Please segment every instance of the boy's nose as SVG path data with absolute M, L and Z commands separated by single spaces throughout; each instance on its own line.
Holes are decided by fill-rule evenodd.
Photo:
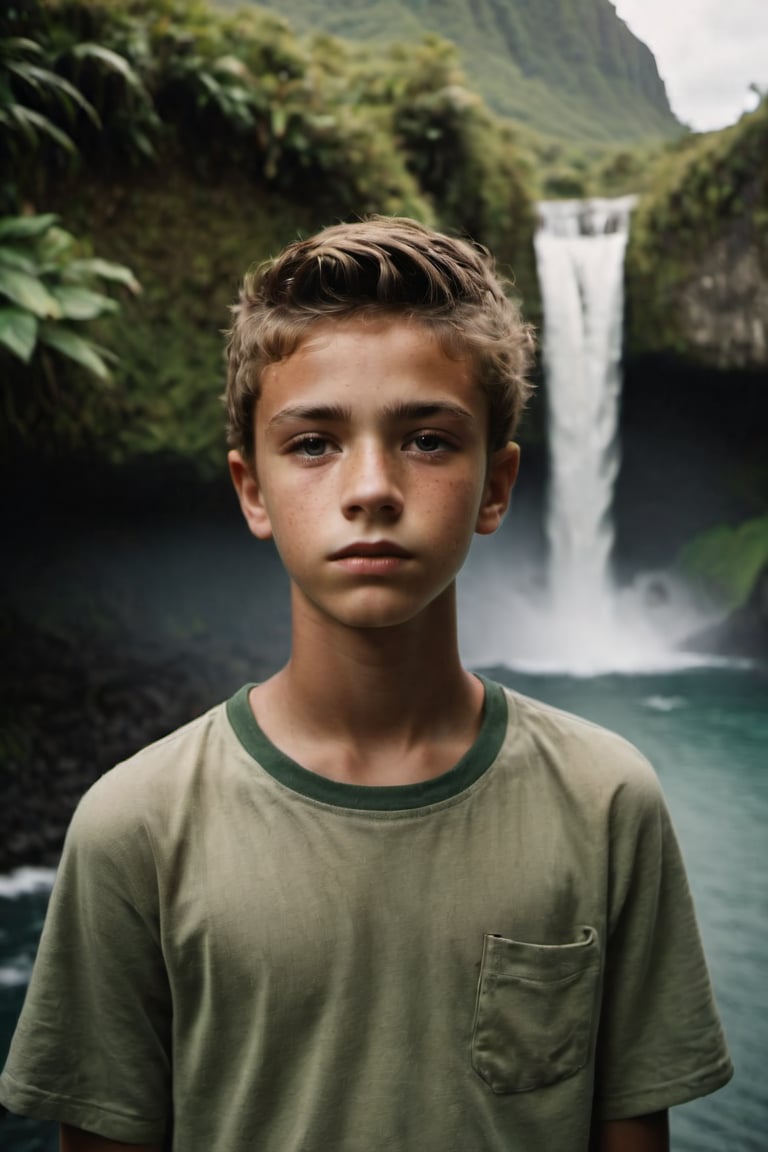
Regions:
M 399 515 L 404 504 L 398 475 L 399 469 L 389 453 L 377 446 L 367 445 L 350 454 L 344 473 L 343 509 L 346 516 L 351 518 L 362 512 L 368 514 L 384 514 L 391 518 Z

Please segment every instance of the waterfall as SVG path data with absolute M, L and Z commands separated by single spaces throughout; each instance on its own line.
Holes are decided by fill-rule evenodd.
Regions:
M 622 339 L 624 258 L 633 196 L 615 200 L 565 201 L 542 202 L 539 206 L 540 223 L 535 243 L 544 314 L 544 357 L 548 406 L 550 465 L 547 529 L 550 556 L 548 581 L 552 612 L 564 628 L 563 643 L 593 647 L 596 636 L 610 628 L 614 607 L 614 587 L 609 566 L 614 537 L 610 506 L 620 458 L 617 433 Z
M 634 197 L 543 202 L 538 205 L 539 221 L 535 244 L 544 315 L 543 348 L 548 414 L 550 468 L 546 520 L 548 555 L 545 573 L 530 555 L 524 534 L 513 530 L 485 553 L 474 549 L 461 590 L 460 637 L 464 659 L 477 666 L 503 664 L 529 671 L 592 675 L 616 670 L 631 671 L 679 667 L 701 662 L 701 658 L 680 650 L 685 638 L 713 621 L 712 609 L 696 602 L 680 576 L 666 570 L 637 573 L 629 585 L 617 589 L 610 567 L 614 536 L 612 516 L 613 491 L 620 460 L 618 418 L 621 384 L 624 258 Z

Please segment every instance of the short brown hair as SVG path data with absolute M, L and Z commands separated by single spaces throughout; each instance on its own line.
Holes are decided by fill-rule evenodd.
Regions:
M 445 235 L 407 218 L 373 216 L 359 222 L 336 225 L 286 247 L 280 255 L 256 268 L 245 277 L 227 347 L 228 369 L 226 397 L 229 443 L 251 461 L 254 453 L 254 414 L 264 368 L 292 354 L 313 326 L 359 315 L 388 315 L 421 323 L 435 335 L 446 355 L 474 357 L 479 384 L 489 399 L 488 450 L 503 448 L 515 429 L 531 387 L 527 377 L 533 346 L 532 329 L 522 319 L 517 305 L 508 297 L 489 251 L 473 243 Z

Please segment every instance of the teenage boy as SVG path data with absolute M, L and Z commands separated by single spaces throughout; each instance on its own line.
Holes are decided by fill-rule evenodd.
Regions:
M 640 755 L 617 736 L 482 680 L 462 667 L 457 650 L 454 582 L 474 533 L 492 533 L 502 521 L 516 475 L 519 451 L 510 439 L 525 396 L 530 336 L 483 251 L 407 220 L 375 218 L 298 242 L 246 280 L 229 345 L 230 469 L 244 515 L 254 536 L 274 539 L 290 579 L 293 620 L 292 657 L 283 669 L 108 773 L 83 799 L 69 833 L 27 998 L 1 1084 L 8 1108 L 61 1121 L 64 1152 L 139 1148 L 188 1152 L 656 1152 L 668 1148 L 666 1109 L 722 1086 L 731 1071 L 705 968 L 684 871 L 656 778 Z

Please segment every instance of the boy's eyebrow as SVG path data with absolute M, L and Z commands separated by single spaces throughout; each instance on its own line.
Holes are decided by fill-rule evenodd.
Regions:
M 351 409 L 341 405 L 291 405 L 282 409 L 273 416 L 267 424 L 267 428 L 292 420 L 297 420 L 313 422 L 328 422 L 332 421 L 341 422 L 349 419 L 351 415 Z
M 404 402 L 386 407 L 384 411 L 387 417 L 399 420 L 425 420 L 435 416 L 452 416 L 467 421 L 474 422 L 475 417 L 470 411 L 459 405 L 446 401 L 436 400 L 424 402 Z
M 471 412 L 460 405 L 440 400 L 424 402 L 403 402 L 386 406 L 383 411 L 386 418 L 401 421 L 421 421 L 437 416 L 450 416 L 474 423 L 475 418 Z M 292 420 L 321 423 L 326 422 L 342 422 L 351 420 L 351 408 L 341 405 L 289 405 L 275 414 L 267 424 L 267 429 Z

